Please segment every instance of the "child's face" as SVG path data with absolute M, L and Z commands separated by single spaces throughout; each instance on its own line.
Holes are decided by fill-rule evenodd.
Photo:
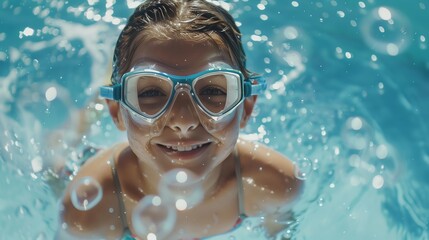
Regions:
M 186 93 L 179 93 L 164 118 L 165 122 L 158 134 L 153 134 L 150 126 L 135 120 L 126 108 L 121 106 L 115 117 L 115 111 L 111 112 L 119 127 L 126 129 L 130 146 L 140 161 L 161 173 L 179 167 L 190 169 L 199 175 L 203 176 L 228 157 L 233 150 L 238 137 L 240 126 L 244 126 L 252 110 L 255 98 L 249 98 L 245 100 L 244 104 L 240 104 L 227 120 L 220 127 L 213 131 L 208 131 L 204 126 L 192 101 L 195 101 Z M 211 45 L 186 41 L 165 41 L 163 42 L 146 42 L 139 45 L 135 51 L 130 65 L 148 65 L 155 66 L 156 70 L 175 75 L 190 75 L 205 70 L 210 62 L 221 61 L 233 66 L 229 57 Z M 109 102 L 111 110 L 113 105 L 118 103 Z

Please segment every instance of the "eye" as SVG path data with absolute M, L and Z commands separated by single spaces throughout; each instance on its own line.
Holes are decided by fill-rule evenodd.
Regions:
M 207 86 L 209 87 L 204 87 L 204 88 L 200 90 L 199 95 L 209 95 L 213 96 L 226 95 L 225 91 L 222 89 L 218 87 L 212 86 Z
M 152 89 L 146 89 L 142 91 L 140 91 L 140 93 L 138 95 L 139 98 L 152 97 L 157 97 L 166 96 L 163 92 L 155 88 L 150 88 Z

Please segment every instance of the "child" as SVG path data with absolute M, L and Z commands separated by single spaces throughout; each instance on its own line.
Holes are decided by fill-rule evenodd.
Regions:
M 185 239 L 206 237 L 228 231 L 247 216 L 282 213 L 286 204 L 291 202 L 299 192 L 301 182 L 295 178 L 292 163 L 285 157 L 261 144 L 239 139 L 239 129 L 246 125 L 256 101 L 256 94 L 265 88 L 265 81 L 245 68 L 246 59 L 241 42 L 240 33 L 231 16 L 222 8 L 202 0 L 148 0 L 138 6 L 120 35 L 116 45 L 112 78 L 112 85 L 101 88 L 101 95 L 106 98 L 111 116 L 117 127 L 127 133 L 128 141 L 98 153 L 84 164 L 66 191 L 63 201 L 62 219 L 64 223 L 59 238 L 68 234 L 76 238 L 90 238 L 119 239 L 127 235 L 136 235 L 136 229 L 131 216 L 139 201 L 146 196 L 159 195 L 158 187 L 162 177 L 171 170 L 179 168 L 194 173 L 202 189 L 202 199 L 198 205 L 178 211 L 172 228 L 164 239 Z M 92 208 L 85 211 L 79 210 L 73 205 L 71 197 L 73 184 L 89 176 L 100 184 L 103 194 L 99 202 Z

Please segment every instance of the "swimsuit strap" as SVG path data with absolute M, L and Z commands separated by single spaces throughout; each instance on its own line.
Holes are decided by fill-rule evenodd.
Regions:
M 119 179 L 115 166 L 115 160 L 113 156 L 110 162 L 109 160 L 110 167 L 111 166 L 113 180 L 114 182 L 115 192 L 119 204 L 120 216 L 121 223 L 125 232 L 128 232 L 129 230 L 128 224 L 126 216 L 127 213 L 125 207 L 123 196 L 123 194 Z
M 234 151 L 235 172 L 237 181 L 238 199 L 239 216 L 239 220 L 244 218 L 248 215 L 245 214 L 244 201 L 244 193 L 242 179 L 241 171 L 241 167 L 240 160 L 237 147 L 236 147 Z

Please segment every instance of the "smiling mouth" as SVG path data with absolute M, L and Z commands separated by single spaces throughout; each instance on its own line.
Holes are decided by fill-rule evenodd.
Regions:
M 166 149 L 171 151 L 182 152 L 188 152 L 202 149 L 203 148 L 204 148 L 210 144 L 210 142 L 206 142 L 208 143 L 195 144 L 189 145 L 179 145 L 161 144 L 157 144 L 160 146 Z

